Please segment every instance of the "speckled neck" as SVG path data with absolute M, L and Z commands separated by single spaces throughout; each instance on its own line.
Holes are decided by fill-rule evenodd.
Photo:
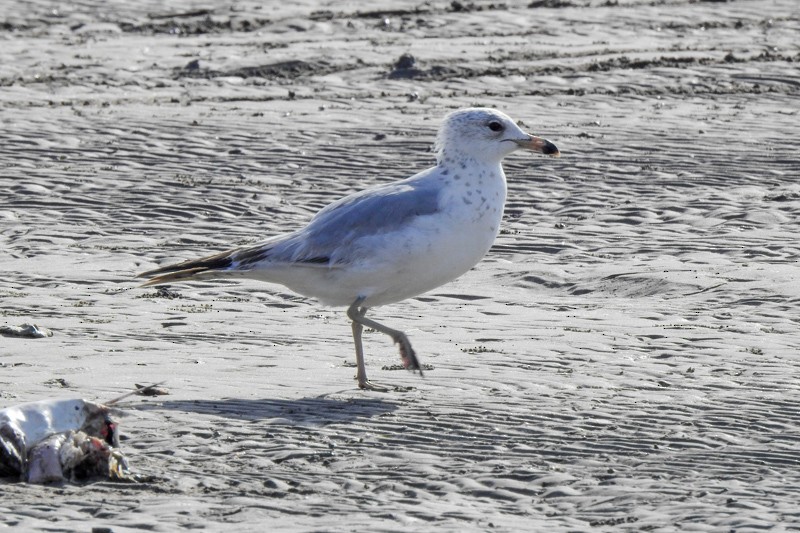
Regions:
M 454 170 L 463 170 L 469 167 L 494 168 L 500 166 L 502 159 L 498 158 L 487 158 L 481 154 L 470 154 L 458 149 L 446 148 L 443 147 L 436 152 L 437 166 Z

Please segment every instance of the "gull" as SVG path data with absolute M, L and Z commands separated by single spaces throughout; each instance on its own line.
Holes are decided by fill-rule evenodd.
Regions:
M 468 108 L 455 111 L 446 116 L 438 132 L 435 144 L 436 165 L 404 180 L 372 187 L 337 200 L 319 211 L 304 228 L 250 245 L 195 259 L 165 266 L 138 275 L 149 279 L 141 286 L 232 277 L 249 278 L 283 285 L 304 296 L 315 298 L 325 305 L 347 307 L 356 354 L 358 388 L 385 392 L 389 389 L 368 381 L 361 336 L 364 326 L 386 334 L 398 345 L 403 367 L 422 373 L 422 368 L 406 334 L 366 317 L 368 309 L 414 297 L 455 279 L 475 266 L 489 250 L 499 232 L 507 191 L 506 178 L 500 162 L 517 148 L 559 157 L 559 150 L 552 142 L 525 132 L 507 115 L 489 108 Z

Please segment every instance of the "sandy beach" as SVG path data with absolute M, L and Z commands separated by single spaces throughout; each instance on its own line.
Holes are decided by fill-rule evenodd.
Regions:
M 121 446 L 141 483 L 97 482 L 47 486 L 0 480 L 0 525 L 16 531 L 459 531 L 636 532 L 800 530 L 800 313 L 800 159 L 798 155 L 800 84 L 800 13 L 795 0 L 443 2 L 308 2 L 271 7 L 260 2 L 57 2 L 5 1 L 0 28 L 0 243 L 0 325 L 36 324 L 54 332 L 44 339 L 0 337 L 0 407 L 47 398 L 83 398 L 101 403 L 145 383 L 165 382 L 169 395 L 125 400 Z M 279 286 L 251 281 L 203 282 L 139 289 L 136 273 L 299 228 L 321 207 L 353 191 L 409 176 L 432 165 L 435 130 L 448 111 L 475 105 L 496 107 L 560 147 L 561 159 L 519 152 L 504 162 L 509 185 L 503 228 L 489 255 L 467 275 L 420 297 L 373 310 L 371 316 L 408 333 L 426 370 L 424 378 L 398 368 L 397 350 L 382 333 L 364 334 L 369 378 L 398 388 L 385 394 L 357 390 L 350 325 L 343 309 L 325 307 Z

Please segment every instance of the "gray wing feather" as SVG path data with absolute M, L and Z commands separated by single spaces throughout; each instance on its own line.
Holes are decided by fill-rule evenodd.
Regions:
M 429 215 L 438 212 L 440 188 L 435 181 L 416 179 L 423 176 L 419 175 L 403 181 L 372 188 L 343 198 L 325 207 L 314 216 L 306 228 L 276 239 L 240 251 L 234 259 L 238 268 L 247 268 L 247 265 L 265 260 L 272 262 L 305 263 L 311 266 L 315 265 L 332 267 L 353 257 L 352 250 L 358 246 L 359 239 L 396 231 L 416 217 Z

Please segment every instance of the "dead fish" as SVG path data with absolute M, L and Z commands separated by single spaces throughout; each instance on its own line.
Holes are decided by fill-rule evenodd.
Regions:
M 51 472 L 53 467 L 46 462 L 52 460 L 46 446 L 35 453 L 31 453 L 38 444 L 53 436 L 62 435 L 69 437 L 72 433 L 79 432 L 105 443 L 111 448 L 119 448 L 118 424 L 112 416 L 112 407 L 80 399 L 61 399 L 59 400 L 46 400 L 18 405 L 0 410 L 0 475 L 5 476 L 17 475 L 25 479 L 32 459 L 37 462 L 36 468 L 46 472 Z M 60 450 L 66 441 L 52 440 L 48 443 L 51 448 Z
M 31 483 L 42 483 L 81 479 L 97 476 L 119 480 L 138 480 L 129 472 L 126 460 L 119 448 L 119 430 L 115 416 L 120 412 L 111 406 L 126 398 L 156 387 L 164 382 L 138 388 L 102 404 L 80 399 L 59 399 L 38 401 L 0 409 L 0 477 L 16 476 Z

